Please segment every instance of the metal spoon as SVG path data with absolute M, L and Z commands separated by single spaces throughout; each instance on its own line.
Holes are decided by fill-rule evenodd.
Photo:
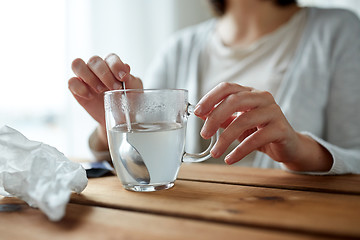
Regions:
M 147 168 L 140 154 L 127 140 L 128 139 L 123 139 L 123 140 L 120 146 L 119 152 L 120 158 L 124 166 L 130 175 L 138 182 L 144 184 L 149 184 L 150 182 L 150 176 Z
M 122 142 L 120 146 L 119 151 L 120 158 L 125 168 L 132 177 L 138 182 L 144 184 L 150 184 L 150 175 L 141 155 L 134 146 L 129 143 L 126 134 L 126 138 Z M 129 111 L 127 98 L 126 91 L 125 91 L 123 97 L 124 105 L 124 110 L 128 132 L 131 132 L 131 124 L 129 115 Z M 125 83 L 123 81 L 123 89 L 125 90 Z

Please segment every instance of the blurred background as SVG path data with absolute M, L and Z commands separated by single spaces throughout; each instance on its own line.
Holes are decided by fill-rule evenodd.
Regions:
M 206 0 L 51 0 L 0 0 L 0 126 L 7 125 L 20 131 L 29 139 L 44 142 L 55 147 L 69 157 L 86 158 L 92 157 L 87 144 L 88 137 L 96 126 L 96 122 L 79 106 L 68 90 L 66 81 L 72 76 L 71 67 L 72 60 L 79 57 L 86 61 L 93 55 L 104 57 L 111 53 L 116 53 L 127 63 L 132 67 L 132 74 L 139 77 L 143 77 L 149 64 L 157 51 L 172 33 L 182 28 L 205 20 L 213 17 Z M 311 6 L 345 8 L 353 11 L 360 16 L 360 0 L 299 0 L 300 5 Z

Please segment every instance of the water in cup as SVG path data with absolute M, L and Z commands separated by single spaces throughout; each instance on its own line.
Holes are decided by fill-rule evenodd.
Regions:
M 215 143 L 218 135 L 212 137 L 212 140 L 207 150 L 200 153 L 185 153 L 186 126 L 188 118 L 193 112 L 194 106 L 188 102 L 188 91 L 183 89 L 129 89 L 125 90 L 116 90 L 104 92 L 104 101 L 106 124 L 108 136 L 108 142 L 112 160 L 118 176 L 121 181 L 124 188 L 128 190 L 139 192 L 145 192 L 154 191 L 171 188 L 174 184 L 181 164 L 183 162 L 201 162 L 211 157 L 210 150 Z
M 185 126 L 179 123 L 131 123 L 131 130 L 129 133 L 127 124 L 116 125 L 109 130 L 110 144 L 110 150 L 113 157 L 113 163 L 120 179 L 125 186 L 128 185 L 130 186 L 139 185 L 137 181 L 130 176 L 122 164 L 119 154 L 119 148 L 123 140 L 126 140 L 135 147 L 142 157 L 150 175 L 150 184 L 156 188 L 156 186 L 173 185 L 180 167 L 184 151 L 185 141 Z

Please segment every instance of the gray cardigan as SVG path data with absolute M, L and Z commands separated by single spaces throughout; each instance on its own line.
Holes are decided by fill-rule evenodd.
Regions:
M 286 73 L 275 99 L 294 129 L 310 136 L 326 148 L 333 155 L 334 163 L 330 171 L 326 173 L 307 173 L 311 174 L 333 174 L 360 173 L 360 21 L 355 15 L 345 10 L 309 8 L 307 23 L 295 56 Z M 152 63 L 146 76 L 143 80 L 145 88 L 183 88 L 188 89 L 190 102 L 194 104 L 200 99 L 198 86 L 199 62 L 200 51 L 204 47 L 211 32 L 217 20 L 213 19 L 176 33 Z M 255 167 L 278 168 L 283 167 L 281 163 L 273 161 L 267 155 L 258 152 L 254 163 Z M 198 122 L 188 126 L 188 136 L 187 141 L 189 146 L 195 146 L 194 136 L 199 135 L 200 127 Z M 189 135 L 189 131 L 194 133 Z

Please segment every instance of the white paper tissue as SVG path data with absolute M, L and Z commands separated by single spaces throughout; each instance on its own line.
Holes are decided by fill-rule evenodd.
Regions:
M 63 154 L 53 147 L 43 143 L 29 140 L 19 132 L 7 126 L 0 128 L 0 195 L 19 198 L 25 201 L 32 207 L 38 208 L 46 214 L 51 221 L 60 221 L 65 214 L 66 206 L 69 201 L 72 190 L 78 193 L 85 189 L 87 183 L 86 170 L 79 164 L 68 160 Z

